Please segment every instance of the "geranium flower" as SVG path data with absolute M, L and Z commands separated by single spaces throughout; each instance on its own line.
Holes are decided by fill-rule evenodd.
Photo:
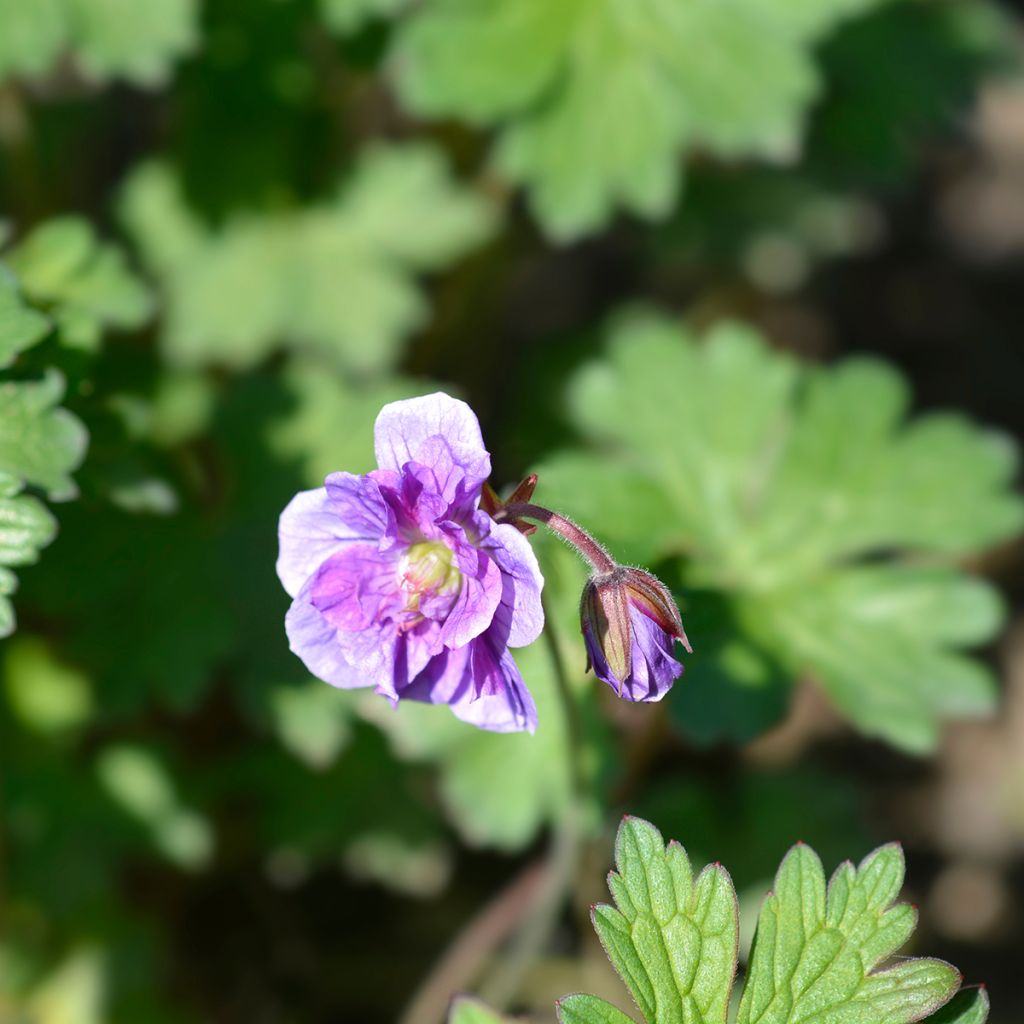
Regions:
M 674 654 L 676 639 L 692 654 L 676 604 L 667 588 L 655 577 L 640 569 L 616 565 L 608 571 L 595 575 L 588 581 L 581 600 L 581 626 L 588 657 L 588 668 L 592 667 L 596 676 L 614 689 L 620 697 L 632 701 L 659 701 L 684 669 Z
M 497 523 L 479 507 L 481 491 L 491 469 L 476 416 L 465 403 L 439 393 L 384 406 L 374 426 L 378 469 L 362 476 L 339 471 L 327 477 L 324 488 L 298 493 L 280 516 L 278 574 L 293 601 L 285 622 L 291 647 L 312 673 L 337 688 L 372 687 L 395 704 L 404 699 L 447 704 L 459 718 L 490 731 L 535 730 L 537 709 L 508 649 L 529 644 L 540 634 L 544 618 L 540 598 L 543 580 L 530 544 L 514 525 Z

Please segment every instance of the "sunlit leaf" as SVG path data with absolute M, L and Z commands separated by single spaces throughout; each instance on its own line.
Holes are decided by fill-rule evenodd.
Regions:
M 58 405 L 64 394 L 64 379 L 58 371 L 50 370 L 42 380 L 33 382 L 7 381 L 0 383 L 0 473 L 46 490 L 53 500 L 68 499 L 77 493 L 70 474 L 83 459 L 88 435 L 79 420 L 69 412 Z
M 680 157 L 697 145 L 727 155 L 790 154 L 799 143 L 802 116 L 820 86 L 809 45 L 843 19 L 878 4 L 879 0 L 836 0 L 782 6 L 755 0 L 708 3 L 695 0 L 666 5 L 650 0 L 635 3 L 526 0 L 516 4 L 432 0 L 400 26 L 394 65 L 400 95 L 411 109 L 424 116 L 453 116 L 501 128 L 495 161 L 506 174 L 529 188 L 532 207 L 550 235 L 565 240 L 602 228 L 619 206 L 650 219 L 667 215 L 680 187 Z
M 831 369 L 813 368 L 771 351 L 753 331 L 737 326 L 716 326 L 701 343 L 668 320 L 634 314 L 615 328 L 607 359 L 583 369 L 569 391 L 575 421 L 608 454 L 590 457 L 597 473 L 607 473 L 608 457 L 657 485 L 672 509 L 657 537 L 661 556 L 683 553 L 682 578 L 708 610 L 709 596 L 720 595 L 720 629 L 708 621 L 707 646 L 695 630 L 691 679 L 714 702 L 717 677 L 748 687 L 779 686 L 779 673 L 812 673 L 859 728 L 915 752 L 933 748 L 941 718 L 987 713 L 994 705 L 994 687 L 987 671 L 959 651 L 988 641 L 1003 619 L 998 600 L 985 584 L 965 578 L 950 561 L 1014 535 L 1024 523 L 1024 507 L 1011 487 L 1017 454 L 1009 439 L 980 429 L 961 416 L 934 414 L 908 420 L 908 396 L 901 377 L 880 362 L 855 359 Z M 929 567 L 907 564 L 909 553 L 930 558 Z M 565 494 L 565 511 L 576 514 L 574 497 Z
M 30 347 L 44 337 L 50 326 L 47 318 L 27 305 L 21 297 L 15 282 L 0 265 L 0 369 L 9 366 L 20 352 Z
M 63 54 L 71 53 L 84 74 L 95 79 L 123 78 L 141 85 L 156 86 L 165 80 L 174 62 L 196 44 L 197 0 L 147 0 L 146 4 L 130 0 L 17 0 L 0 0 L 0 23 L 5 27 L 0 37 L 0 80 L 10 74 L 38 76 L 52 71 Z
M 373 146 L 363 151 L 350 178 L 332 202 L 296 212 L 238 215 L 216 233 L 203 227 L 186 205 L 171 170 L 156 164 L 144 168 L 129 182 L 123 204 L 124 217 L 147 262 L 162 279 L 167 304 L 164 343 L 168 357 L 177 365 L 221 364 L 238 370 L 253 365 L 283 343 L 329 354 L 342 368 L 365 375 L 390 368 L 408 335 L 427 320 L 427 309 L 415 276 L 444 267 L 488 237 L 495 219 L 481 197 L 459 187 L 451 178 L 439 153 L 425 144 L 403 146 Z
M 75 216 L 47 221 L 33 231 L 4 257 L 18 277 L 25 295 L 35 304 L 49 311 L 56 321 L 62 340 L 70 346 L 92 350 L 96 348 L 105 329 L 134 329 L 143 324 L 150 312 L 150 299 L 146 289 L 127 267 L 123 252 L 113 245 L 100 242 L 88 222 Z
M 509 1024 L 509 1019 L 493 1010 L 478 1000 L 465 996 L 459 996 L 454 999 L 450 1007 L 446 1024 Z
M 762 909 L 737 1017 L 738 1024 L 797 1024 L 803 1020 L 829 1024 L 912 1024 L 946 1004 L 961 985 L 959 971 L 937 959 L 892 959 L 914 932 L 918 915 L 912 906 L 894 903 L 904 880 L 904 860 L 898 845 L 880 847 L 855 867 L 847 861 L 835 872 L 827 890 L 821 862 L 811 849 L 802 843 L 788 852 Z M 615 907 L 597 905 L 592 914 L 596 932 L 647 1024 L 721 1024 L 726 1018 L 736 962 L 738 927 L 736 898 L 729 876 L 721 865 L 708 866 L 695 880 L 687 853 L 675 842 L 666 845 L 655 828 L 641 819 L 625 818 L 616 841 L 616 870 L 608 876 Z M 630 1019 L 610 1004 L 593 996 L 573 995 L 558 1003 L 561 1024 L 623 1024 Z M 959 1003 L 965 1013 L 976 1012 L 977 997 Z M 972 1020 L 957 1013 L 940 1020 Z
M 892 966 L 887 963 L 912 934 L 917 922 L 917 911 L 908 904 L 891 905 L 901 890 L 905 870 L 902 852 L 896 844 L 873 851 L 856 869 L 849 861 L 837 868 L 826 891 L 825 876 L 818 856 L 804 844 L 793 848 L 782 862 L 772 891 L 762 908 L 737 1024 L 787 1024 L 816 1015 L 866 1023 L 881 1020 L 895 1024 L 917 1021 L 947 1002 L 960 986 L 960 973 L 946 962 L 929 959 L 904 959 Z

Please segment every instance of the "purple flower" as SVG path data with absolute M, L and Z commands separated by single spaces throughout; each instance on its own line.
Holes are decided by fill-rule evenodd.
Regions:
M 439 393 L 384 406 L 374 426 L 378 469 L 362 476 L 341 472 L 328 475 L 324 488 L 298 493 L 280 516 L 278 574 L 293 601 L 285 622 L 291 647 L 314 675 L 341 688 L 373 687 L 395 704 L 402 699 L 448 704 L 460 719 L 493 731 L 535 730 L 536 707 L 507 648 L 528 645 L 540 634 L 544 619 L 540 598 L 543 580 L 530 544 L 513 525 L 496 523 L 479 506 L 481 490 L 491 470 L 476 416 L 466 404 Z
M 610 571 L 596 575 L 587 582 L 581 601 L 581 625 L 588 656 L 588 668 L 593 668 L 596 676 L 616 690 L 619 696 L 631 701 L 659 701 L 684 669 L 674 654 L 676 639 L 680 640 L 687 651 L 691 651 L 676 604 L 667 588 L 651 574 L 636 568 L 617 566 Z

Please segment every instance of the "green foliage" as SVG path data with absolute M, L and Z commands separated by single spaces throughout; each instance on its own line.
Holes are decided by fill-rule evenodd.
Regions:
M 0 0 L 0 80 L 12 74 L 36 77 L 50 73 L 64 53 L 71 52 L 85 76 L 101 81 L 120 77 L 143 86 L 157 86 L 166 80 L 175 61 L 195 46 L 198 0 L 86 0 Z
M 926 1024 L 985 1024 L 988 1018 L 989 1000 L 987 990 L 983 987 L 976 989 L 969 989 L 961 992 L 945 1006 L 926 1020 Z
M 238 216 L 219 231 L 209 231 L 188 208 L 175 175 L 164 165 L 152 164 L 138 170 L 126 187 L 122 213 L 147 262 L 163 283 L 166 304 L 164 344 L 168 359 L 176 365 L 192 366 L 215 363 L 239 370 L 255 365 L 282 342 L 325 353 L 350 373 L 375 374 L 391 366 L 408 334 L 425 322 L 428 311 L 413 276 L 440 269 L 485 240 L 494 228 L 494 217 L 484 200 L 450 180 L 442 156 L 428 145 L 380 146 L 365 149 L 345 186 L 332 201 L 304 211 Z
M 80 420 L 58 405 L 64 394 L 64 379 L 58 371 L 50 369 L 41 381 L 0 380 L 0 637 L 9 635 L 15 628 L 14 612 L 9 598 L 18 584 L 9 566 L 34 564 L 40 550 L 51 542 L 56 533 L 56 522 L 41 502 L 32 495 L 21 493 L 26 485 L 45 490 L 53 500 L 67 500 L 77 492 L 70 474 L 81 463 L 88 437 Z M 49 331 L 50 320 L 26 304 L 11 274 L 0 264 L 0 367 L 10 367 L 19 355 L 41 341 Z
M 76 490 L 70 474 L 81 463 L 87 443 L 87 433 L 78 419 L 58 404 L 64 396 L 65 386 L 63 377 L 57 370 L 50 370 L 39 382 L 6 381 L 0 385 L 0 472 L 7 478 L 39 487 L 47 491 L 53 500 L 65 500 L 75 496 Z
M 65 217 L 44 222 L 4 257 L 18 278 L 24 294 L 33 304 L 50 312 L 54 319 L 62 342 L 71 347 L 96 350 L 105 329 L 133 330 L 141 326 L 150 314 L 150 298 L 142 283 L 128 270 L 123 252 L 114 245 L 100 242 L 90 224 L 79 217 Z
M 947 1002 L 960 985 L 960 976 L 953 966 L 938 960 L 910 959 L 880 970 L 909 939 L 918 921 L 916 910 L 908 904 L 891 905 L 903 886 L 905 867 L 901 849 L 895 844 L 873 851 L 856 869 L 848 861 L 838 868 L 826 889 L 824 872 L 818 856 L 808 847 L 800 844 L 788 853 L 776 876 L 774 887 L 761 911 L 748 975 L 739 1009 L 738 1024 L 783 1024 L 812 1018 L 872 1022 L 883 1020 L 897 1024 L 919 1020 Z
M 827 890 L 820 860 L 808 846 L 798 845 L 785 857 L 761 913 L 739 1009 L 738 1024 L 841 1024 L 911 1024 L 947 1004 L 960 985 L 960 975 L 951 965 L 934 959 L 903 959 L 891 966 L 888 962 L 913 933 L 917 915 L 911 906 L 893 903 L 903 885 L 904 861 L 898 845 L 877 849 L 856 868 L 847 861 L 834 874 Z M 732 882 L 721 865 L 708 866 L 695 880 L 687 853 L 675 841 L 666 846 L 658 830 L 638 818 L 625 818 L 616 839 L 616 871 L 609 874 L 609 887 L 617 907 L 598 905 L 592 914 L 596 932 L 647 1024 L 724 1022 L 736 964 L 738 917 Z M 558 1003 L 561 1024 L 623 1024 L 630 1019 L 609 1003 L 594 996 L 571 995 Z M 963 1013 L 983 1013 L 976 992 L 959 1001 L 954 1015 L 928 1019 L 961 1020 Z
M 0 472 L 0 637 L 9 635 L 15 628 L 14 610 L 8 598 L 15 590 L 18 581 L 8 566 L 32 564 L 37 560 L 39 551 L 51 542 L 56 533 L 56 523 L 43 504 L 30 495 L 20 494 L 20 482 Z
M 848 0 L 780 5 L 749 0 L 717 4 L 689 0 L 677 4 L 598 2 L 530 0 L 517 4 L 432 0 L 400 28 L 394 63 L 400 95 L 412 111 L 425 116 L 457 116 L 478 124 L 496 124 L 502 128 L 494 160 L 505 174 L 528 187 L 534 211 L 552 238 L 571 239 L 603 227 L 619 205 L 646 218 L 663 218 L 673 207 L 680 187 L 679 157 L 697 146 L 726 156 L 791 154 L 798 147 L 803 114 L 819 88 L 811 46 L 843 19 L 878 4 L 879 0 Z
M 477 1000 L 463 996 L 459 996 L 452 1002 L 447 1019 L 447 1024 L 505 1024 L 509 1019 L 492 1010 Z
M 14 281 L 0 264 L 0 329 L 0 368 L 5 368 L 12 364 L 19 353 L 40 341 L 50 329 L 50 323 L 45 316 L 25 304 Z
M 731 878 L 721 865 L 709 866 L 695 879 L 686 851 L 675 842 L 666 847 L 656 829 L 639 819 L 625 818 L 616 838 L 616 871 L 609 874 L 608 883 L 616 906 L 598 905 L 592 912 L 593 925 L 615 969 L 622 977 L 645 1020 L 649 1022 L 724 1020 L 735 968 L 738 937 L 738 911 Z
M 578 853 L 571 905 L 593 899 L 592 844 L 620 801 L 687 841 L 695 862 L 722 856 L 736 880 L 744 919 L 795 834 L 809 839 L 827 862 L 870 847 L 878 794 L 903 764 L 853 739 L 799 760 L 801 716 L 761 750 L 788 763 L 767 768 L 724 746 L 709 755 L 670 735 L 669 721 L 700 743 L 754 738 L 785 712 L 794 680 L 814 675 L 861 730 L 918 751 L 931 746 L 939 720 L 991 707 L 992 681 L 967 650 L 990 639 L 1002 615 L 991 589 L 965 573 L 991 565 L 1014 588 L 1014 549 L 982 563 L 976 554 L 1020 527 L 1011 447 L 954 416 L 906 418 L 902 383 L 875 363 L 819 370 L 774 353 L 740 329 L 703 342 L 651 318 L 627 323 L 602 358 L 590 329 L 605 310 L 639 295 L 660 295 L 704 322 L 723 311 L 765 323 L 799 350 L 846 350 L 862 338 L 902 359 L 925 401 L 948 390 L 961 350 L 895 350 L 946 336 L 976 347 L 954 400 L 1017 427 L 1012 363 L 991 362 L 1015 301 L 986 267 L 952 264 L 929 226 L 964 174 L 971 99 L 985 87 L 981 169 L 1004 158 L 1014 118 L 986 78 L 1000 59 L 1018 64 L 1015 15 L 984 0 L 887 3 L 875 0 L 0 0 L 0 210 L 0 362 L 0 635 L 12 631 L 14 575 L 21 632 L 0 650 L 1 1017 L 33 1024 L 181 1024 L 204 1019 L 394 1020 L 432 961 L 528 858 Z M 626 706 L 585 674 L 577 604 L 584 571 L 559 543 L 533 536 L 546 581 L 547 636 L 514 655 L 541 709 L 535 737 L 482 734 L 439 707 L 389 704 L 372 692 L 343 693 L 310 678 L 283 635 L 287 598 L 274 575 L 276 517 L 292 495 L 334 471 L 373 468 L 372 420 L 386 402 L 440 388 L 468 399 L 480 416 L 499 487 L 537 470 L 539 499 L 591 527 L 620 559 L 654 568 L 679 594 L 696 655 L 663 705 Z M 691 963 L 696 937 L 719 925 L 707 961 L 728 970 L 732 896 L 721 868 L 670 894 L 680 913 L 663 922 L 651 896 L 685 864 L 635 825 L 616 899 L 598 918 L 644 999 L 650 962 L 664 1005 L 722 1018 L 727 983 Z M 592 968 L 561 915 L 554 952 L 515 993 L 523 1007 L 544 1000 L 553 976 Z M 846 936 L 831 974 L 871 989 L 855 940 L 893 911 L 882 910 Z M 933 1024 L 983 1024 L 988 997 L 968 990 L 929 1017 Z M 628 1024 L 611 1004 L 576 996 L 561 1005 L 563 1020 Z M 547 244 L 611 228 L 618 212 L 667 220 L 664 228 L 617 225 L 568 253 Z M 498 1024 L 504 1016 L 464 998 L 452 1005 L 454 1024 Z M 497 981 L 537 922 L 527 907 L 523 930 L 492 958 Z M 105 230 L 113 196 L 131 256 Z M 920 852 L 940 871 L 941 854 L 922 832 Z M 677 961 L 656 944 L 680 938 Z
M 913 752 L 932 749 L 941 717 L 984 713 L 993 707 L 994 690 L 988 673 L 958 650 L 988 641 L 1001 623 L 1000 605 L 990 587 L 962 575 L 948 561 L 1012 536 L 1024 521 L 1024 505 L 1008 488 L 1017 464 L 1013 445 L 953 414 L 929 414 L 907 424 L 908 393 L 900 377 L 878 361 L 853 360 L 832 370 L 814 369 L 771 351 L 749 328 L 717 326 L 702 343 L 670 322 L 646 313 L 623 318 L 613 331 L 607 360 L 585 368 L 571 384 L 572 419 L 608 453 L 590 458 L 596 472 L 606 472 L 607 455 L 656 484 L 672 507 L 672 533 L 661 540 L 660 556 L 685 555 L 681 568 L 686 585 L 721 595 L 730 626 L 719 643 L 712 628 L 693 663 L 697 689 L 707 694 L 700 677 L 754 690 L 774 687 L 779 664 L 790 674 L 811 672 L 858 727 Z M 590 524 L 602 533 L 600 514 Z

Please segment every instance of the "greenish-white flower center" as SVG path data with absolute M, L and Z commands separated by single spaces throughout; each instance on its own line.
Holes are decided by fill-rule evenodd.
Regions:
M 462 587 L 462 574 L 453 562 L 453 550 L 443 543 L 425 541 L 410 546 L 400 561 L 399 572 L 401 589 L 407 594 L 407 610 L 414 610 L 418 608 L 421 597 L 428 595 L 456 595 Z

